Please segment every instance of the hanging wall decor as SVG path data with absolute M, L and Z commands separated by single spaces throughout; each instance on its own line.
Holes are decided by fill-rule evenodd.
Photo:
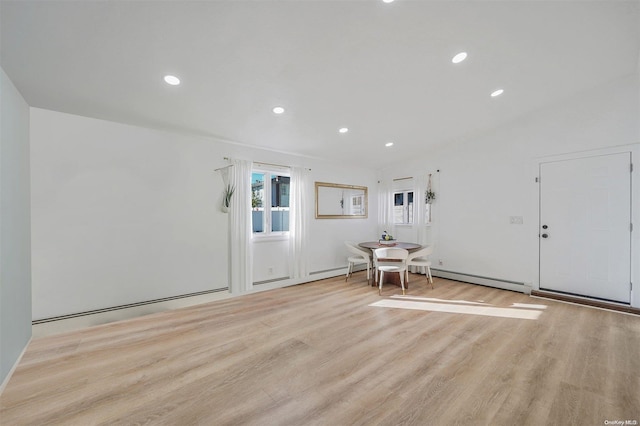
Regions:
M 230 184 L 227 184 L 224 191 L 223 198 L 223 202 L 222 211 L 224 212 L 228 212 L 228 210 L 231 204 L 231 199 L 235 191 L 235 187 Z
M 432 191 L 432 174 L 428 174 L 428 180 L 427 189 L 425 192 L 425 200 L 426 204 L 430 204 L 435 200 L 436 196 L 435 192 Z
M 234 165 L 227 165 L 229 166 L 222 167 L 215 170 L 220 172 L 223 182 L 225 186 L 223 192 L 223 196 L 221 208 L 221 212 L 228 213 L 231 203 L 231 199 L 235 191 L 235 186 L 229 183 L 229 169 Z

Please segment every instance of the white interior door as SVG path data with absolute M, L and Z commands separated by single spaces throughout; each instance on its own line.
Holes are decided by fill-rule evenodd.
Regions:
M 631 152 L 540 163 L 540 236 L 539 240 L 540 258 L 540 288 L 625 303 L 630 303 L 631 221 L 631 178 L 630 174 Z

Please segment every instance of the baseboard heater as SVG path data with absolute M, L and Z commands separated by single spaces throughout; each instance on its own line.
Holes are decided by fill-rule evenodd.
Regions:
M 267 284 L 280 281 L 286 280 L 290 278 L 289 276 L 285 276 L 285 277 L 274 278 L 272 279 L 254 282 L 253 281 L 253 285 L 260 285 Z
M 448 279 L 491 287 L 510 290 L 523 293 L 527 292 L 526 284 L 527 283 L 503 279 L 470 274 L 459 272 L 449 271 L 431 268 L 432 274 L 434 276 Z
M 318 271 L 310 272 L 310 275 L 322 274 L 330 272 L 339 271 L 345 272 L 344 271 L 346 267 L 347 269 L 347 266 L 342 266 L 344 267 L 340 267 L 323 270 Z
M 340 267 L 323 270 L 315 271 L 309 273 L 309 276 L 324 274 L 337 271 L 341 271 L 339 275 L 343 273 L 346 267 L 347 266 Z M 253 285 L 260 285 L 269 284 L 275 282 L 287 280 L 291 278 L 290 276 L 285 276 L 283 277 L 275 278 L 271 279 L 253 282 Z
M 93 310 L 47 318 L 32 321 L 32 325 L 41 324 L 56 321 L 102 313 L 135 307 L 162 302 L 214 293 L 222 291 L 228 291 L 229 287 L 224 287 L 217 289 L 209 290 L 181 295 L 173 296 L 128 304 L 124 305 L 120 305 L 112 307 Z

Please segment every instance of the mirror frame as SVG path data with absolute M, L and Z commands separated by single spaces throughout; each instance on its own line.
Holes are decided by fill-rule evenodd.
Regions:
M 323 182 L 315 182 L 315 192 L 316 210 L 315 219 L 361 219 L 368 218 L 368 187 L 364 186 L 349 185 Z M 319 196 L 319 188 L 336 188 L 341 189 L 362 190 L 364 193 L 364 198 L 363 202 L 364 208 L 364 214 L 358 215 L 345 215 L 323 214 L 320 213 Z

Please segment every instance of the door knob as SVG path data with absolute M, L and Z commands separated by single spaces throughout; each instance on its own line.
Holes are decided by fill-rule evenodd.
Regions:
M 542 238 L 547 238 L 550 236 L 548 234 L 544 233 L 543 235 L 542 233 Z
M 548 226 L 547 225 L 543 225 L 542 228 L 544 229 L 548 229 Z

